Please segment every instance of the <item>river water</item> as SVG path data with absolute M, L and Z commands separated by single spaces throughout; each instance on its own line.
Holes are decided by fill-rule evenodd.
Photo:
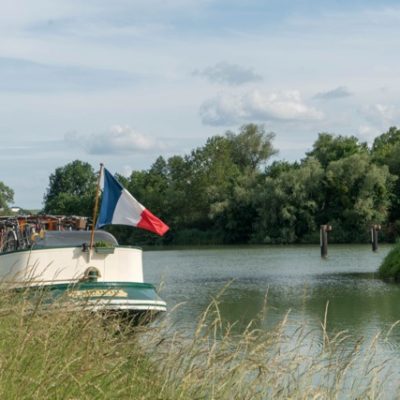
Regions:
M 219 292 L 228 284 L 219 300 L 222 317 L 227 322 L 239 321 L 236 329 L 240 329 L 259 314 L 267 294 L 267 317 L 262 323 L 262 328 L 267 329 L 283 319 L 289 310 L 289 325 L 303 324 L 312 329 L 321 326 L 328 301 L 327 327 L 330 334 L 345 330 L 355 337 L 372 338 L 379 332 L 387 333 L 393 323 L 400 320 L 400 285 L 383 282 L 376 277 L 376 272 L 382 260 L 390 249 L 390 245 L 381 245 L 378 252 L 373 253 L 369 245 L 330 245 L 328 259 L 321 259 L 318 246 L 271 246 L 204 248 L 144 252 L 145 281 L 153 283 L 157 286 L 162 282 L 161 295 L 171 310 L 176 304 L 183 303 L 170 315 L 177 327 L 191 330 L 199 315 Z M 392 360 L 394 369 L 400 369 L 400 325 L 394 328 L 387 339 L 380 341 L 379 354 Z
M 152 251 L 144 252 L 144 266 L 145 280 L 158 286 L 162 282 L 161 295 L 171 308 L 178 303 L 182 303 L 176 317 L 181 325 L 191 325 L 199 313 L 203 311 L 214 297 L 228 284 L 228 287 L 219 300 L 223 318 L 231 322 L 236 321 L 246 324 L 259 313 L 267 293 L 268 315 L 271 324 L 281 319 L 290 308 L 290 319 L 304 321 L 311 325 L 319 325 L 324 316 L 326 304 L 329 300 L 328 317 L 330 330 L 348 330 L 357 335 L 372 335 L 378 330 L 385 330 L 400 318 L 400 285 L 385 283 L 378 279 L 375 274 L 382 260 L 391 247 L 382 245 L 377 253 L 373 253 L 369 246 L 354 245 L 350 246 L 330 245 L 328 259 L 320 259 L 318 246 L 229 247 L 182 250 Z

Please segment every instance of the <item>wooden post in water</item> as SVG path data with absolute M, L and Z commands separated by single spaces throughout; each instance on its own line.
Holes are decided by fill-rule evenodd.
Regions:
M 375 253 L 378 249 L 378 233 L 381 229 L 381 225 L 380 225 L 375 224 L 371 226 L 371 239 L 372 249 Z
M 332 226 L 328 225 L 321 225 L 320 228 L 320 238 L 321 256 L 322 258 L 326 258 L 328 253 L 328 232 L 332 230 Z

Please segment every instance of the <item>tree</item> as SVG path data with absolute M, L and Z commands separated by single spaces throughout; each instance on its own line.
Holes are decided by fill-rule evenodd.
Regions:
M 395 127 L 391 127 L 388 131 L 377 137 L 374 141 L 371 152 L 373 161 L 381 166 L 385 165 L 389 168 L 389 172 L 397 178 L 395 183 L 392 187 L 392 193 L 391 204 L 389 212 L 389 221 L 393 226 L 397 224 L 397 234 L 400 230 L 400 130 Z
M 9 210 L 9 203 L 13 202 L 14 196 L 14 191 L 3 183 L 4 182 L 0 182 L 0 208 L 2 211 L 7 213 Z
M 291 163 L 287 161 L 286 161 L 278 160 L 280 161 L 275 161 L 268 166 L 265 170 L 265 176 L 267 176 L 274 179 L 274 178 L 278 178 L 281 174 L 281 173 L 288 172 L 292 171 L 292 170 L 300 167 L 300 164 L 297 162 Z
M 117 177 L 123 186 L 136 198 L 148 208 L 158 215 L 165 214 L 166 209 L 164 205 L 165 201 L 165 192 L 167 188 L 167 164 L 163 157 L 159 156 L 149 170 L 133 171 L 128 179 L 121 176 Z
M 76 160 L 62 167 L 57 168 L 54 173 L 50 175 L 48 188 L 44 198 L 44 205 L 43 212 L 53 214 L 77 215 L 86 216 L 91 216 L 93 212 L 97 178 L 90 164 Z
M 253 235 L 253 241 L 264 243 L 289 243 L 298 242 L 306 236 L 314 234 L 317 228 L 315 218 L 320 200 L 320 188 L 323 180 L 324 172 L 318 160 L 311 157 L 300 166 L 295 164 L 290 168 L 287 163 L 275 164 L 272 175 L 266 175 L 263 182 L 258 185 L 256 197 L 258 216 Z
M 391 158 L 394 148 L 398 147 L 400 143 L 400 130 L 395 127 L 390 127 L 388 132 L 384 133 L 377 137 L 375 139 L 372 146 L 372 153 L 374 160 L 383 163 Z
M 375 165 L 368 154 L 354 154 L 348 157 L 332 162 L 327 166 L 324 184 L 326 188 L 323 205 L 320 209 L 318 223 L 329 223 L 335 226 L 332 236 L 345 242 L 358 241 L 368 231 L 371 223 L 385 223 L 390 205 L 390 194 L 394 179 L 386 166 Z
M 171 229 L 175 229 L 171 224 L 171 220 L 169 216 L 169 210 L 168 201 L 169 197 L 166 192 L 168 186 L 167 177 L 167 164 L 163 157 L 158 157 L 149 170 L 133 171 L 128 179 L 118 175 L 118 179 L 125 188 L 141 203 L 152 212 L 169 225 Z M 121 243 L 132 244 L 152 244 L 163 243 L 169 237 L 170 232 L 167 233 L 166 237 L 160 238 L 149 232 L 144 230 L 121 226 L 117 228 L 110 228 L 116 235 Z
M 272 147 L 272 141 L 275 136 L 275 133 L 266 133 L 263 125 L 248 124 L 242 126 L 238 135 L 229 131 L 226 134 L 226 138 L 230 141 L 232 149 L 232 158 L 234 163 L 243 170 L 244 169 L 249 168 L 253 170 L 257 169 L 261 164 L 266 162 L 271 156 L 278 152 Z
M 228 243 L 248 243 L 253 233 L 254 226 L 258 217 L 254 199 L 257 182 L 261 175 L 260 167 L 276 152 L 272 145 L 274 134 L 265 132 L 264 125 L 248 124 L 241 127 L 238 134 L 228 131 L 224 137 L 219 137 L 218 152 L 214 150 L 215 158 L 210 169 L 206 174 L 209 180 L 208 191 L 208 196 L 210 204 L 210 217 L 215 230 L 222 232 L 223 242 Z
M 323 168 L 326 168 L 330 162 L 339 160 L 354 154 L 363 153 L 368 153 L 368 148 L 366 143 L 360 143 L 358 139 L 354 136 L 346 137 L 341 135 L 337 136 L 327 133 L 320 133 L 317 139 L 313 145 L 313 150 L 307 153 L 306 152 L 307 157 L 315 157 L 321 164 Z
M 196 149 L 184 158 L 187 173 L 182 182 L 174 185 L 184 186 L 183 197 L 186 209 L 193 218 L 186 227 L 190 226 L 214 232 L 214 236 L 225 243 L 246 243 L 250 238 L 257 215 L 254 205 L 254 191 L 260 172 L 260 166 L 268 160 L 275 152 L 271 144 L 274 134 L 266 134 L 263 125 L 248 124 L 241 127 L 239 134 L 228 131 L 224 136 L 214 136 L 208 139 L 205 145 Z M 192 200 L 188 203 L 187 199 Z
M 174 156 L 168 159 L 167 163 L 168 173 L 168 187 L 166 194 L 168 200 L 170 213 L 173 227 L 177 229 L 195 228 L 199 228 L 204 224 L 204 220 L 207 220 L 207 211 L 204 210 L 204 195 L 200 192 L 203 188 L 201 182 L 201 178 L 194 164 L 193 151 L 191 155 L 181 156 Z
M 210 242 L 247 242 L 252 232 L 256 212 L 253 203 L 253 191 L 260 172 L 260 166 L 275 152 L 271 143 L 274 134 L 266 134 L 262 126 L 251 124 L 242 127 L 239 133 L 228 132 L 224 135 L 217 135 L 209 138 L 204 145 L 193 150 L 189 154 L 182 156 L 173 156 L 166 161 L 160 156 L 148 171 L 134 171 L 126 184 L 128 189 L 169 224 L 171 228 L 169 239 L 176 234 L 187 243 L 188 234 L 204 238 L 198 242 L 206 243 L 210 237 Z

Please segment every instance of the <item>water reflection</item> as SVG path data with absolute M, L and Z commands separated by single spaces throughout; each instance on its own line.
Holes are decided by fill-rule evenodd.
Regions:
M 267 328 L 280 321 L 289 309 L 291 323 L 302 323 L 312 328 L 319 327 L 324 317 L 325 307 L 329 300 L 328 319 L 328 328 L 330 332 L 346 330 L 357 336 L 374 336 L 377 331 L 389 329 L 394 322 L 400 319 L 398 304 L 400 300 L 400 286 L 382 282 L 375 277 L 375 273 L 381 261 L 391 247 L 382 245 L 379 253 L 372 253 L 368 245 L 363 246 L 331 246 L 328 260 L 322 260 L 319 256 L 319 250 L 317 246 L 256 247 L 148 252 L 144 254 L 145 278 L 149 281 L 157 284 L 163 280 L 164 288 L 162 295 L 170 307 L 181 302 L 185 303 L 174 315 L 175 322 L 182 326 L 193 326 L 197 317 L 228 283 L 224 292 L 219 299 L 221 313 L 225 321 L 232 323 L 238 321 L 238 329 L 247 325 L 249 321 L 257 317 L 262 309 L 266 293 L 268 308 L 263 327 Z M 394 329 L 393 339 L 400 344 L 400 329 Z

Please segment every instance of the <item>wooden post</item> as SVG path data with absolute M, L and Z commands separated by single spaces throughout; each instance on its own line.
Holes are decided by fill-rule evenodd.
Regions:
M 371 237 L 372 251 L 376 252 L 378 249 L 378 233 L 381 229 L 381 225 L 380 225 L 375 224 L 371 226 Z
M 320 228 L 320 238 L 321 256 L 322 258 L 326 258 L 328 253 L 328 232 L 332 230 L 332 226 L 328 225 L 321 225 Z
M 96 222 L 98 203 L 99 199 L 100 187 L 100 181 L 102 173 L 103 168 L 103 164 L 101 162 L 100 167 L 99 176 L 98 176 L 96 193 L 95 202 L 93 213 L 92 229 L 91 233 L 89 249 L 89 257 L 94 244 L 94 234 Z

